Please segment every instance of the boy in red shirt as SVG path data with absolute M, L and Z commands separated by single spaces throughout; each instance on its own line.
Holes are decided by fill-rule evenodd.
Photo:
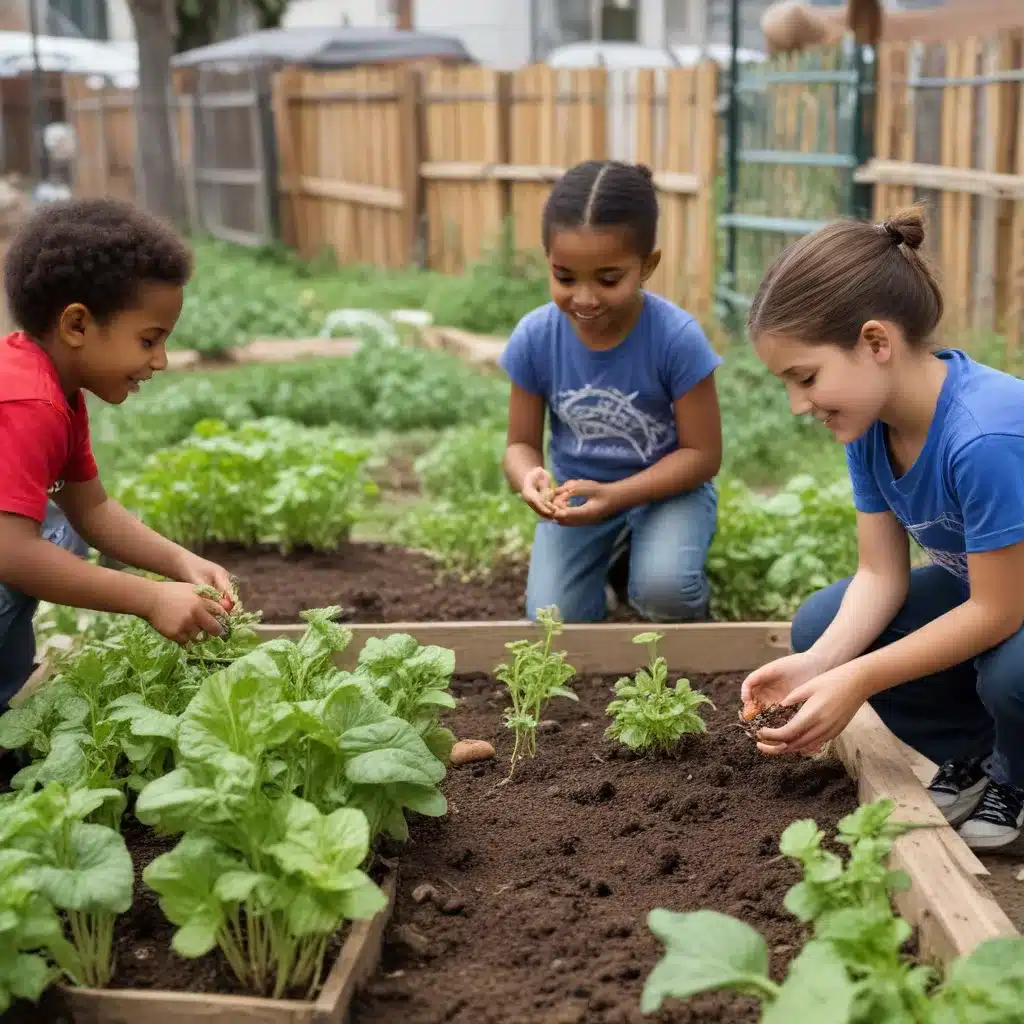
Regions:
M 32 620 L 38 601 L 144 617 L 165 637 L 184 644 L 202 633 L 220 635 L 220 605 L 195 593 L 194 585 L 209 584 L 226 594 L 231 588 L 228 572 L 150 530 L 104 492 L 91 449 L 84 391 L 118 405 L 167 364 L 164 345 L 178 318 L 191 268 L 190 251 L 170 227 L 131 205 L 107 198 L 46 204 L 33 215 L 11 243 L 5 260 L 4 280 L 9 310 L 23 330 L 0 340 L 0 711 L 32 672 L 35 650 Z M 159 582 L 98 566 L 80 558 L 90 546 L 126 565 L 138 567 L 179 582 Z

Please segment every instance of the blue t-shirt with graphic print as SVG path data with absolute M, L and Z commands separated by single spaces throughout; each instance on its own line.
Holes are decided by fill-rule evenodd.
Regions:
M 576 334 L 568 317 L 552 302 L 533 311 L 520 320 L 499 361 L 514 384 L 528 392 L 544 396 L 549 410 L 551 460 L 557 481 L 578 478 L 610 483 L 638 473 L 679 446 L 673 404 L 722 364 L 695 318 L 664 298 L 645 291 L 640 316 L 630 333 L 614 348 L 598 351 L 588 348 Z
M 884 424 L 876 421 L 863 436 L 845 446 L 856 509 L 867 514 L 891 510 L 934 562 L 968 583 L 967 554 L 1006 548 L 1024 539 L 1024 381 L 978 363 L 961 350 L 945 349 L 936 354 L 947 363 L 947 372 L 924 446 L 904 476 L 895 479 L 887 448 Z

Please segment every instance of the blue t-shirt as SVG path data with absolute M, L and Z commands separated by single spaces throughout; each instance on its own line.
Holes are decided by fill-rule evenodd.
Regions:
M 902 477 L 895 479 L 888 454 L 883 424 L 876 421 L 863 436 L 845 447 L 856 509 L 867 514 L 891 510 L 933 561 L 968 583 L 967 554 L 1000 549 L 1024 540 L 1024 381 L 978 363 L 961 350 L 947 349 L 936 354 L 947 362 L 947 373 L 924 446 L 914 463 Z
M 544 396 L 549 410 L 551 459 L 558 483 L 575 477 L 610 483 L 638 473 L 679 446 L 673 404 L 722 364 L 695 318 L 664 298 L 645 292 L 640 316 L 630 333 L 614 348 L 598 351 L 588 348 L 576 334 L 568 317 L 552 302 L 531 312 L 518 323 L 499 361 L 514 384 L 528 392 Z

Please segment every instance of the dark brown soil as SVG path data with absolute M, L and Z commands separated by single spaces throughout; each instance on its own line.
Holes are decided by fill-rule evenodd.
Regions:
M 232 545 L 209 546 L 203 552 L 241 579 L 241 598 L 247 608 L 262 609 L 264 623 L 299 622 L 301 610 L 338 605 L 344 608 L 343 618 L 352 622 L 396 622 L 482 620 L 518 620 L 524 617 L 526 566 L 520 563 L 497 568 L 488 578 L 466 581 L 440 574 L 437 564 L 427 556 L 398 547 L 374 543 L 349 543 L 335 552 L 299 551 L 285 557 L 273 548 L 247 549 Z
M 574 1024 L 623 1024 L 653 1019 L 678 1024 L 755 1022 L 759 1016 L 751 1000 L 726 994 L 706 995 L 647 1019 L 638 1010 L 643 983 L 661 953 L 646 925 L 647 912 L 658 906 L 680 911 L 704 908 L 735 915 L 757 928 L 770 944 L 773 974 L 778 978 L 801 940 L 802 928 L 782 909 L 783 896 L 799 875 L 789 862 L 777 859 L 779 834 L 794 820 L 812 816 L 827 831 L 856 806 L 854 786 L 839 763 L 797 758 L 774 759 L 760 756 L 737 722 L 739 676 L 694 681 L 714 700 L 718 710 L 708 709 L 709 736 L 684 740 L 673 757 L 640 758 L 603 738 L 612 679 L 577 680 L 580 703 L 554 699 L 547 712 L 553 724 L 539 735 L 537 759 L 520 765 L 511 784 L 496 786 L 507 775 L 512 736 L 500 723 L 506 695 L 489 676 L 455 682 L 460 702 L 452 721 L 459 737 L 490 740 L 498 751 L 496 760 L 452 770 L 445 785 L 450 804 L 447 818 L 415 821 L 402 861 L 401 888 L 380 971 L 360 997 L 355 1024 L 441 1024 Z M 412 893 L 428 883 L 438 895 L 418 904 Z
M 180 992 L 259 995 L 243 987 L 220 952 L 216 950 L 198 959 L 186 959 L 174 953 L 171 944 L 175 928 L 166 918 L 159 906 L 156 893 L 145 885 L 141 875 L 150 862 L 177 844 L 177 837 L 162 837 L 141 825 L 130 814 L 125 816 L 122 830 L 135 867 L 135 890 L 131 910 L 119 918 L 115 930 L 114 944 L 116 967 L 110 988 L 174 990 Z M 329 943 L 324 977 L 337 957 L 343 941 L 343 931 Z M 288 993 L 287 998 L 305 998 L 304 992 Z

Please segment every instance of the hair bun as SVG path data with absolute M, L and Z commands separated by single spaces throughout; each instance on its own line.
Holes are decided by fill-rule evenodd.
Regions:
M 653 172 L 650 167 L 642 163 L 638 163 L 634 165 L 636 170 L 639 172 L 642 177 L 648 181 L 653 181 Z
M 897 212 L 884 221 L 881 227 L 895 245 L 906 245 L 909 249 L 916 250 L 921 246 L 924 238 L 924 223 L 923 212 L 920 207 L 915 206 Z

